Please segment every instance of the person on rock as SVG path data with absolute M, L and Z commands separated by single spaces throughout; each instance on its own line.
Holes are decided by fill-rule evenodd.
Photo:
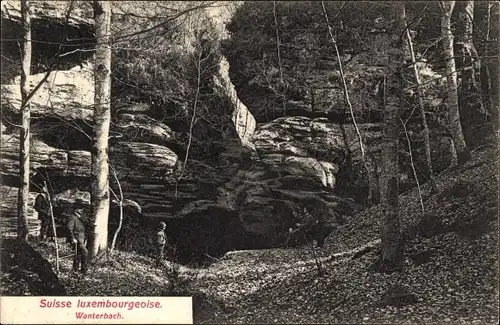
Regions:
M 40 192 L 35 199 L 34 209 L 38 214 L 38 218 L 41 222 L 40 235 L 40 240 L 45 241 L 49 234 L 51 217 L 50 214 L 50 209 L 49 198 L 47 186 L 45 182 Z
M 158 227 L 158 231 L 156 233 L 155 244 L 156 242 L 156 262 L 155 266 L 158 267 L 161 265 L 163 260 L 165 251 L 165 247 L 167 243 L 167 238 L 165 232 L 166 227 L 166 223 L 164 222 L 160 222 Z
M 88 251 L 85 244 L 86 235 L 85 230 L 85 225 L 83 221 L 83 209 L 75 209 L 73 213 L 69 214 L 67 222 L 68 238 L 70 242 L 73 246 L 75 250 L 73 265 L 73 270 L 77 273 L 81 264 L 81 273 L 85 274 L 88 269 Z

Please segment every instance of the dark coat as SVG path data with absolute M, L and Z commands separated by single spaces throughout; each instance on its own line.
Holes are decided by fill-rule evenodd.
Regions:
M 40 219 L 44 219 L 48 216 L 50 215 L 50 207 L 47 194 L 43 193 L 41 193 L 36 197 L 35 201 L 34 208 L 38 213 L 38 218 Z
M 72 240 L 85 235 L 85 226 L 81 219 L 75 214 L 73 212 L 72 214 L 68 216 L 67 224 L 68 234 L 68 239 L 72 241 Z

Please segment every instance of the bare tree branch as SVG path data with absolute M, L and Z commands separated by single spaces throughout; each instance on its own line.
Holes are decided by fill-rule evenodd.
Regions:
M 423 215 L 425 212 L 424 204 L 423 202 L 421 190 L 420 185 L 415 167 L 415 163 L 414 163 L 411 144 L 410 140 L 406 126 L 406 123 L 401 119 L 400 119 L 402 126 L 403 126 L 407 142 L 409 153 L 410 160 L 410 164 L 412 168 L 415 181 L 416 182 L 419 196 L 419 200 L 421 208 Z

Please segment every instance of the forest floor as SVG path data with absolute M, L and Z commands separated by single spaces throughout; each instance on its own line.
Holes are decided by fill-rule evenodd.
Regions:
M 287 248 L 230 252 L 207 268 L 194 268 L 169 264 L 163 269 L 154 268 L 152 258 L 129 252 L 117 252 L 113 259 L 99 263 L 91 269 L 91 276 L 82 277 L 71 272 L 71 251 L 68 244 L 61 242 L 62 261 L 59 278 L 70 295 L 150 296 L 175 295 L 193 295 L 194 323 L 456 323 L 469 324 L 498 323 L 498 217 L 496 207 L 497 194 L 495 156 L 492 147 L 482 147 L 473 152 L 473 159 L 463 166 L 448 169 L 437 177 L 437 192 L 432 194 L 427 184 L 421 187 L 423 202 L 428 216 L 422 216 L 417 188 L 399 196 L 401 223 L 406 240 L 404 268 L 401 272 L 379 273 L 373 267 L 379 255 L 379 223 L 381 212 L 380 206 L 374 206 L 351 218 L 334 230 L 327 239 L 323 248 L 313 251 L 311 247 Z M 54 262 L 53 244 L 36 242 L 32 245 L 50 262 Z M 318 275 L 319 267 L 325 275 Z

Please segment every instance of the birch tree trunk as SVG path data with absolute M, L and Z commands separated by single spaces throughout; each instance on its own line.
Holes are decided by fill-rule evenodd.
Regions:
M 443 40 L 444 54 L 446 65 L 446 70 L 448 93 L 448 112 L 449 126 L 459 164 L 465 163 L 467 161 L 471 158 L 470 153 L 467 147 L 462 130 L 460 118 L 457 85 L 457 74 L 455 62 L 453 45 L 454 40 L 451 28 L 451 17 L 455 5 L 455 1 L 440 1 L 441 15 L 441 31 Z
M 464 24 L 464 28 L 462 38 L 462 60 L 464 68 L 464 74 L 462 82 L 466 87 L 478 92 L 480 88 L 478 84 L 479 80 L 478 75 L 480 69 L 479 65 L 480 63 L 478 55 L 473 42 L 473 28 L 474 6 L 474 1 L 465 1 L 464 10 L 460 14 L 461 17 Z
M 94 220 L 94 229 L 92 229 L 92 235 L 89 241 L 89 248 L 90 258 L 94 258 L 99 254 L 107 251 L 108 241 L 109 193 L 108 139 L 110 124 L 110 96 L 111 82 L 110 78 L 111 66 L 111 44 L 110 40 L 111 10 L 111 3 L 107 1 L 94 1 L 93 5 L 95 18 L 97 45 L 96 45 L 94 74 L 95 82 L 94 115 L 93 114 L 94 132 L 94 136 L 92 140 L 92 157 L 91 174 L 92 178 L 91 197 L 92 220 Z
M 460 12 L 461 20 L 464 25 L 463 33 L 461 39 L 462 64 L 463 70 L 461 90 L 462 90 L 463 104 L 462 106 L 467 107 L 467 111 L 462 110 L 463 113 L 474 118 L 478 116 L 478 113 L 485 118 L 487 113 L 483 104 L 481 93 L 482 88 L 480 80 L 481 61 L 473 42 L 473 29 L 474 23 L 473 19 L 474 15 L 474 1 L 469 0 L 464 3 L 464 10 Z
M 20 133 L 19 163 L 20 185 L 18 193 L 18 207 L 17 234 L 18 238 L 28 240 L 29 231 L 27 222 L 28 216 L 29 185 L 30 179 L 30 108 L 28 96 L 30 92 L 29 87 L 29 80 L 31 65 L 32 46 L 31 41 L 31 28 L 30 5 L 29 0 L 21 0 L 21 12 L 23 37 L 21 49 L 21 76 L 20 80 L 21 100 L 21 109 L 22 119 Z
M 398 212 L 399 172 L 398 158 L 399 117 L 402 100 L 402 91 L 403 87 L 401 74 L 399 68 L 404 65 L 404 43 L 402 39 L 405 27 L 405 8 L 403 2 L 399 1 L 395 4 L 396 27 L 391 36 L 391 46 L 389 46 L 387 57 L 387 81 L 386 104 L 384 110 L 384 122 L 383 135 L 384 145 L 382 151 L 382 173 L 380 190 L 381 194 L 382 216 L 380 234 L 381 232 L 381 247 L 380 266 L 382 270 L 397 270 L 401 266 L 402 258 L 400 243 L 400 224 Z

